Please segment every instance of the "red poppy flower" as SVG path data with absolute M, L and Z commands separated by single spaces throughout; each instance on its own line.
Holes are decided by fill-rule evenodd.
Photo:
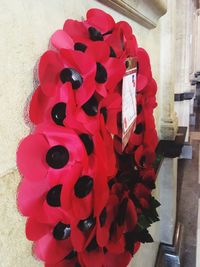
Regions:
M 138 92 L 144 89 L 152 79 L 152 77 L 150 61 L 148 53 L 142 48 L 138 48 L 137 52 L 138 70 L 137 76 L 136 87 L 137 92 Z
M 52 51 L 48 51 L 42 55 L 39 64 L 39 69 L 38 69 L 40 85 L 44 93 L 49 96 L 54 96 L 62 85 L 68 82 L 71 83 L 72 88 L 74 91 L 77 104 L 80 106 L 86 102 L 90 98 L 94 92 L 94 81 L 96 69 L 96 64 L 91 57 L 87 56 L 83 53 L 79 51 L 73 51 L 69 49 L 62 49 L 58 52 Z
M 105 154 L 104 158 L 100 155 L 99 154 L 100 161 L 103 159 L 105 165 L 105 168 L 107 173 L 108 179 L 113 177 L 116 175 L 117 169 L 116 157 L 114 149 L 113 139 L 110 133 L 106 128 L 105 125 L 104 120 L 101 116 L 100 121 L 101 119 L 101 125 L 100 132 L 104 143 L 105 149 Z
M 114 146 L 116 153 L 121 154 L 122 154 L 123 150 L 122 152 L 122 139 L 116 135 L 115 135 L 113 140 L 114 144 Z
M 128 197 L 124 197 L 121 201 L 118 207 L 118 211 L 116 219 L 117 222 L 116 227 L 116 236 L 114 236 L 113 240 L 111 239 L 115 244 L 123 235 L 124 238 L 124 234 L 127 232 L 132 232 L 135 227 L 137 223 L 137 211 L 135 206 L 132 200 Z M 124 241 L 123 250 L 125 246 L 125 239 Z
M 101 160 L 100 162 L 94 158 L 93 166 L 82 172 L 72 178 L 67 180 L 63 186 L 61 194 L 61 206 L 72 213 L 75 218 L 85 219 L 93 212 L 95 217 L 101 211 L 107 201 L 108 197 L 108 193 L 107 178 L 101 165 L 100 166 Z
M 80 261 L 81 262 L 83 266 L 93 267 L 94 265 L 98 267 L 102 267 L 102 266 L 104 259 L 104 254 L 103 249 L 99 247 L 96 241 L 96 237 L 95 236 L 88 239 L 85 248 L 86 249 L 79 253 Z
M 87 13 L 87 20 L 82 22 L 81 22 L 74 20 L 67 20 L 65 23 L 63 28 L 65 32 L 67 32 L 72 39 L 76 42 L 79 43 L 77 42 L 83 41 L 87 43 L 90 41 L 88 40 L 95 41 L 103 41 L 105 36 L 111 32 L 114 27 L 115 23 L 113 19 L 110 15 L 99 9 L 90 9 Z
M 31 99 L 29 113 L 30 120 L 35 124 L 52 122 L 54 124 L 63 126 L 66 116 L 72 116 L 72 115 L 75 111 L 76 106 L 75 105 L 74 93 L 73 93 L 71 85 L 68 83 L 66 83 L 57 91 L 55 96 L 54 97 L 45 95 L 42 90 L 40 85 L 37 89 L 36 89 Z M 39 110 L 40 112 L 37 111 Z
M 147 209 L 149 208 L 149 204 L 151 192 L 152 191 L 141 183 L 139 183 L 137 184 L 136 185 L 134 189 L 134 196 L 138 199 L 140 204 L 142 208 Z
M 88 11 L 86 15 L 87 20 L 86 23 L 94 27 L 99 30 L 99 31 L 103 33 L 106 33 L 111 32 L 115 25 L 115 22 L 113 18 L 107 13 L 101 10 L 96 8 L 93 8 L 89 10 Z
M 97 134 L 92 137 L 94 146 L 94 154 L 89 157 L 89 167 L 72 178 L 66 181 L 61 194 L 61 202 L 65 210 L 69 210 L 72 212 L 75 218 L 83 219 L 89 217 L 93 211 L 94 216 L 98 215 L 106 204 L 108 197 L 108 188 L 107 181 L 111 171 L 106 167 L 108 166 L 105 146 L 100 136 Z M 64 197 L 68 195 L 68 198 Z
M 34 181 L 44 180 L 48 173 L 48 177 L 54 177 L 62 176 L 63 173 L 70 172 L 72 167 L 73 166 L 78 163 L 82 163 L 82 166 L 87 166 L 87 158 L 84 146 L 77 134 L 73 130 L 62 127 L 58 127 L 50 125 L 39 125 L 33 134 L 31 134 L 22 141 L 17 152 L 17 161 L 18 167 L 22 175 L 27 179 Z
M 145 181 L 148 180 L 155 181 L 156 175 L 154 168 L 152 168 L 145 170 L 145 169 L 141 171 L 141 175 L 143 180 Z
M 133 230 L 137 221 L 136 210 L 131 200 L 127 202 L 127 208 L 125 214 L 122 209 L 124 204 L 119 205 L 119 201 L 117 195 L 111 195 L 106 205 L 101 212 L 96 218 L 92 215 L 80 221 L 77 221 L 72 224 L 72 230 L 71 234 L 72 242 L 74 246 L 77 251 L 82 251 L 84 247 L 87 247 L 91 240 L 95 239 L 95 243 L 93 240 L 93 245 L 96 244 L 95 247 L 96 249 L 100 247 L 106 247 L 106 249 L 112 253 L 120 253 L 124 252 L 125 244 L 124 238 L 123 234 L 127 231 Z M 113 224 L 117 219 L 116 230 L 110 237 L 111 230 L 110 230 L 113 226 Z M 125 223 L 123 227 L 123 220 L 125 220 Z
M 99 247 L 103 247 L 108 245 L 109 239 L 109 233 L 112 221 L 114 220 L 116 205 L 118 204 L 118 200 L 116 196 L 110 196 L 107 202 L 107 203 L 100 213 L 95 217 L 93 213 L 88 217 L 81 220 L 77 219 L 74 220 L 72 224 L 72 230 L 71 237 L 74 248 L 78 251 L 83 251 L 86 246 L 94 239 L 92 238 L 96 238 L 95 240 L 96 248 Z
M 105 121 L 107 130 L 112 134 L 118 134 L 119 131 L 118 126 L 119 122 L 118 121 L 118 113 L 122 112 L 121 111 L 122 99 L 120 94 L 118 93 L 112 93 L 114 94 L 109 94 L 106 98 L 102 99 L 102 100 L 99 105 L 99 112 L 103 115 L 104 121 Z
M 96 66 L 97 66 L 95 79 L 96 83 L 96 89 L 97 93 L 98 93 L 104 97 L 106 96 L 108 92 L 112 93 L 116 87 L 118 83 L 122 80 L 123 76 L 125 73 L 125 66 L 124 61 L 117 58 L 111 57 L 110 56 L 110 49 L 108 45 L 104 42 L 99 41 L 92 43 L 87 49 L 85 54 L 89 54 L 93 57 L 96 62 Z
M 152 130 L 147 130 L 144 135 L 144 142 L 145 146 L 146 146 L 153 151 L 155 151 L 156 148 L 158 144 L 158 138 L 157 133 L 155 128 L 150 129 Z
M 87 13 L 87 20 L 82 22 L 74 20 L 67 20 L 64 25 L 63 30 L 60 30 L 54 33 L 51 39 L 52 46 L 58 49 L 64 48 L 67 49 L 72 49 L 80 51 L 85 52 L 90 45 L 95 41 L 103 41 L 105 35 L 110 34 L 115 24 L 113 18 L 108 14 L 101 10 L 97 9 L 90 9 Z M 113 52 L 111 47 L 109 49 L 110 56 L 114 56 L 112 54 Z
M 105 261 L 103 266 L 106 267 L 114 266 L 117 267 L 127 267 L 132 258 L 132 256 L 129 252 L 125 252 L 120 254 L 108 253 L 106 254 Z
M 42 224 L 31 218 L 27 222 L 26 229 L 27 237 L 30 239 L 35 241 L 33 248 L 34 254 L 41 260 L 48 264 L 56 264 L 63 260 L 73 249 L 70 239 L 70 225 L 57 221 L 56 224 Z
M 157 106 L 156 99 L 157 85 L 154 79 L 152 79 L 144 89 L 142 92 L 143 96 L 144 94 L 145 102 L 145 106 L 148 108 L 154 109 Z
M 115 218 L 116 208 L 119 202 L 117 196 L 114 195 L 110 195 L 107 204 L 102 210 L 99 217 L 97 219 L 97 231 L 96 229 L 97 242 L 99 245 L 99 246 L 103 247 L 107 246 L 109 241 L 110 235 L 110 228 Z
M 137 42 L 135 37 L 132 33 L 132 30 L 129 24 L 124 21 L 119 21 L 121 22 L 116 23 L 115 27 L 112 33 L 112 34 L 107 37 L 106 41 L 112 48 L 117 58 L 120 58 L 124 60 L 125 61 L 127 57 L 136 57 L 137 53 Z
M 155 155 L 154 151 L 153 151 L 149 148 L 142 145 L 141 145 L 136 149 L 135 153 L 134 158 L 135 156 L 135 160 L 138 166 L 142 168 L 147 168 L 151 166 L 155 159 Z
M 153 115 L 153 111 L 151 109 L 148 109 L 144 110 L 145 128 L 144 136 L 144 140 L 143 142 L 145 146 L 150 148 L 154 152 L 158 143 L 158 138 L 155 126 L 155 123 Z
M 143 142 L 145 131 L 146 123 L 145 125 L 144 117 L 143 113 L 141 113 L 137 115 L 136 120 L 135 126 L 128 142 L 127 149 L 126 147 L 126 152 L 129 153 L 133 152 L 136 148 L 142 144 Z
M 140 172 L 142 179 L 143 184 L 151 189 L 154 189 L 155 187 L 156 174 L 154 168 L 149 168 L 151 169 L 146 169 L 145 171 L 145 169 Z
M 76 164 L 76 168 L 72 168 L 66 172 L 65 177 L 62 172 L 62 174 L 57 176 L 50 172 L 47 176 L 42 179 L 37 181 L 24 178 L 21 183 L 18 190 L 17 200 L 19 209 L 24 216 L 34 216 L 35 218 L 39 218 L 39 222 L 45 222 L 56 219 L 57 217 L 57 209 L 54 208 L 56 207 L 60 208 L 61 206 L 60 196 L 62 189 L 64 183 L 67 175 L 68 179 L 76 175 L 78 170 L 82 168 L 81 164 Z M 60 212 L 60 209 L 58 209 L 58 212 Z
M 81 50 L 84 54 L 93 58 L 96 63 L 95 86 L 96 90 L 100 95 L 105 96 L 106 96 L 108 91 L 113 91 L 116 87 L 120 80 L 122 79 L 125 72 L 125 67 L 124 60 L 122 60 L 110 56 L 110 48 L 105 42 L 99 41 L 95 41 L 97 42 L 92 42 L 88 45 L 86 50 Z M 57 47 L 60 49 L 65 48 L 64 46 L 63 48 L 64 42 L 61 42 Z M 61 34 L 59 31 L 59 35 Z

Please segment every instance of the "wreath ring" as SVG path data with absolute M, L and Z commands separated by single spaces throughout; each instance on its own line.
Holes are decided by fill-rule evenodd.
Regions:
M 157 137 L 153 115 L 153 110 L 156 106 L 155 96 L 157 88 L 156 83 L 152 76 L 149 57 L 145 50 L 138 47 L 136 39 L 129 24 L 123 21 L 116 23 L 110 15 L 99 9 L 89 9 L 85 21 L 66 20 L 63 29 L 55 32 L 50 39 L 50 48 L 41 56 L 38 66 L 38 75 L 39 85 L 33 94 L 30 102 L 29 115 L 30 120 L 34 127 L 31 133 L 21 141 L 17 153 L 17 162 L 19 170 L 23 178 L 19 187 L 17 199 L 19 209 L 23 216 L 27 216 L 26 235 L 28 239 L 34 241 L 33 251 L 37 258 L 44 261 L 46 267 L 125 267 L 139 248 L 141 243 L 154 241 L 146 228 L 159 219 L 156 210 L 159 204 L 152 195 L 152 191 L 155 187 L 155 171 L 153 167 Z M 127 145 L 122 153 L 122 80 L 126 70 L 125 62 L 128 57 L 134 58 L 137 62 L 136 98 L 137 106 L 136 128 L 132 132 Z

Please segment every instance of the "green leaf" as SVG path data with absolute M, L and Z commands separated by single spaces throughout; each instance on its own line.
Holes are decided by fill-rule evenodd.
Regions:
M 154 209 L 148 209 L 150 210 L 146 210 L 145 209 L 144 214 L 148 219 L 151 223 L 158 221 L 159 221 L 159 216 L 156 210 Z
M 138 225 L 141 229 L 145 229 L 151 226 L 151 221 L 149 221 L 147 217 L 143 214 L 138 218 Z
M 139 241 L 143 243 L 149 243 L 154 242 L 154 241 L 152 237 L 148 231 L 149 230 L 144 229 L 146 230 L 144 230 L 140 232 L 139 232 L 137 236 Z
M 157 208 L 162 205 L 160 203 L 159 201 L 158 201 L 152 196 L 150 201 L 152 201 L 150 203 L 151 207 Z

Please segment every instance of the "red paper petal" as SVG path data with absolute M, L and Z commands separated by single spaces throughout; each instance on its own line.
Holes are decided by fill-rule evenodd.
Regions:
M 31 217 L 27 219 L 26 226 L 26 236 L 29 240 L 33 240 L 33 241 L 37 240 L 41 238 L 46 234 L 50 232 L 53 229 L 49 225 L 41 223 L 40 223 L 36 220 Z
M 58 74 L 62 68 L 62 63 L 60 60 L 59 56 L 56 52 L 52 51 L 47 51 L 47 52 L 43 54 L 41 58 L 40 58 L 38 71 L 40 84 L 43 91 L 45 95 L 51 96 L 55 94 L 56 92 L 57 86 L 59 82 L 59 78 Z
M 118 255 L 109 253 L 109 254 L 106 255 L 105 260 L 104 267 L 127 267 L 127 266 L 129 263 L 132 257 L 130 253 L 128 252 L 124 252 L 126 253 L 122 253 Z
M 44 179 L 47 174 L 48 167 L 45 160 L 45 156 L 46 156 L 43 152 L 48 150 L 49 145 L 47 141 L 43 136 L 39 134 L 35 135 L 32 134 L 27 137 L 21 142 L 17 152 L 17 164 L 20 171 L 23 176 L 27 179 L 33 180 L 34 181 L 38 181 Z
M 66 21 L 63 28 L 65 32 L 67 32 L 68 35 L 75 41 L 79 39 L 80 39 L 80 37 L 90 38 L 89 37 L 89 35 L 87 30 L 83 23 L 84 22 L 80 22 L 75 20 L 69 19 L 70 20 L 66 20 Z
M 91 43 L 86 51 L 86 54 L 91 56 L 92 57 L 93 57 L 96 62 L 102 62 L 102 64 L 109 59 L 110 51 L 110 47 L 104 42 L 100 41 L 96 41 L 92 43 Z
M 56 48 L 59 49 L 63 48 L 68 49 L 72 49 L 74 44 L 73 40 L 72 39 L 66 32 L 62 30 L 59 30 L 57 31 L 52 35 L 51 40 L 52 45 Z
M 145 88 L 147 86 L 148 80 L 146 76 L 139 74 L 137 75 L 136 88 L 137 92 L 139 92 Z
M 18 207 L 21 212 L 24 216 L 30 216 L 36 214 L 42 205 L 43 201 L 44 201 L 45 195 L 48 189 L 48 184 L 46 180 L 42 180 L 37 182 L 33 182 L 27 179 L 23 179 L 19 187 L 17 197 Z
M 72 250 L 72 246 L 70 240 L 66 239 L 67 240 L 56 240 L 54 239 L 52 234 L 50 233 L 44 236 L 39 240 L 35 242 L 35 244 L 33 248 L 34 254 L 40 259 L 46 262 L 46 263 L 55 264 L 59 262 L 64 259 L 64 257 L 68 255 L 71 251 Z
M 115 24 L 114 19 L 107 13 L 99 9 L 93 8 L 89 10 L 88 11 L 86 15 L 88 23 L 93 26 L 100 30 L 103 33 L 105 33 L 113 29 L 113 28 Z
M 108 72 L 108 75 L 109 79 L 107 83 L 107 89 L 111 92 L 116 88 L 117 84 L 121 81 L 125 73 L 125 69 L 126 70 L 124 62 L 118 59 L 114 58 L 110 58 L 106 63 L 106 65 L 105 65 Z
M 89 253 L 85 252 L 82 252 L 80 255 L 81 258 L 85 266 L 90 267 L 102 267 L 102 266 L 104 259 L 104 255 L 102 251 L 93 251 Z

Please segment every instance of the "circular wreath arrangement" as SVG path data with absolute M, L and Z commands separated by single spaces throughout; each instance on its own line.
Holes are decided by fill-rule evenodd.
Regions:
M 157 137 L 152 110 L 157 106 L 155 96 L 157 88 L 156 83 L 152 77 L 149 56 L 145 50 L 138 47 L 136 39 L 129 24 L 123 21 L 116 23 L 110 15 L 99 9 L 90 9 L 87 13 L 87 19 L 81 22 L 69 19 L 65 23 L 63 29 L 55 32 L 51 38 L 49 50 L 41 56 L 38 66 L 38 76 L 39 84 L 30 101 L 29 118 L 35 126 L 30 135 L 23 139 L 18 149 L 17 156 L 18 167 L 23 177 L 19 187 L 17 200 L 19 209 L 23 216 L 28 217 L 26 225 L 26 235 L 28 239 L 34 241 L 33 251 L 37 258 L 45 262 L 45 267 L 125 267 L 139 248 L 141 243 L 154 241 L 146 228 L 159 219 L 156 210 L 159 204 L 152 195 L 152 191 L 155 187 L 155 171 L 153 167 Z M 122 144 L 122 80 L 126 70 L 125 62 L 127 57 L 133 57 L 137 62 L 137 76 L 136 89 L 137 111 L 136 126 L 123 153 L 121 148 Z

